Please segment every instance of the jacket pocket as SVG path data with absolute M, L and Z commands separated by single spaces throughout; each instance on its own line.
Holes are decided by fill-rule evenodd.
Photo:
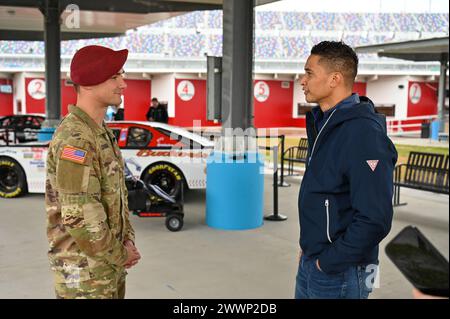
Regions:
M 330 202 L 328 198 L 326 200 L 325 198 L 324 204 L 326 216 L 326 233 L 328 241 L 331 243 L 333 242 L 330 235 Z

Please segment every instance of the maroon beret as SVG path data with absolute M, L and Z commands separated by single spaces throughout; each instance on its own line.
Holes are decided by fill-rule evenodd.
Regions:
M 70 71 L 71 80 L 76 84 L 83 86 L 93 86 L 104 82 L 120 71 L 127 59 L 128 53 L 127 49 L 116 51 L 106 47 L 95 45 L 91 45 L 82 48 L 76 52 L 71 62 Z

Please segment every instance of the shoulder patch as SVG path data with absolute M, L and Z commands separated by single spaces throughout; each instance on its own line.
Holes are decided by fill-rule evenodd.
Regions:
M 84 150 L 79 148 L 76 148 L 72 146 L 65 146 L 62 151 L 61 154 L 60 159 L 62 159 L 70 161 L 79 164 L 84 164 L 86 160 L 87 156 L 87 151 Z

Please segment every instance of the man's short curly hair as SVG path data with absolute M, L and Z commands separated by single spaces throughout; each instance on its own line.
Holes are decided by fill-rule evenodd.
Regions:
M 316 55 L 320 57 L 319 63 L 323 64 L 332 72 L 339 72 L 343 74 L 347 86 L 353 86 L 357 73 L 359 60 L 354 50 L 349 46 L 343 42 L 333 41 L 323 41 L 314 46 L 311 51 L 311 55 Z

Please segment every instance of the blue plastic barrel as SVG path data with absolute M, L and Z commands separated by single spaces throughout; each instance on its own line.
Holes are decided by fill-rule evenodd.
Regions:
M 41 128 L 41 129 L 38 134 L 38 141 L 43 142 L 51 140 L 54 133 L 56 129 L 54 128 Z
M 434 140 L 439 140 L 439 131 L 440 125 L 439 120 L 434 120 L 436 121 L 431 122 L 431 139 Z
M 257 153 L 247 153 L 237 154 L 218 152 L 214 152 L 208 157 L 207 172 L 206 207 L 206 222 L 208 226 L 219 229 L 228 230 L 244 230 L 257 228 L 263 225 L 263 202 L 264 186 L 263 163 L 261 155 Z

